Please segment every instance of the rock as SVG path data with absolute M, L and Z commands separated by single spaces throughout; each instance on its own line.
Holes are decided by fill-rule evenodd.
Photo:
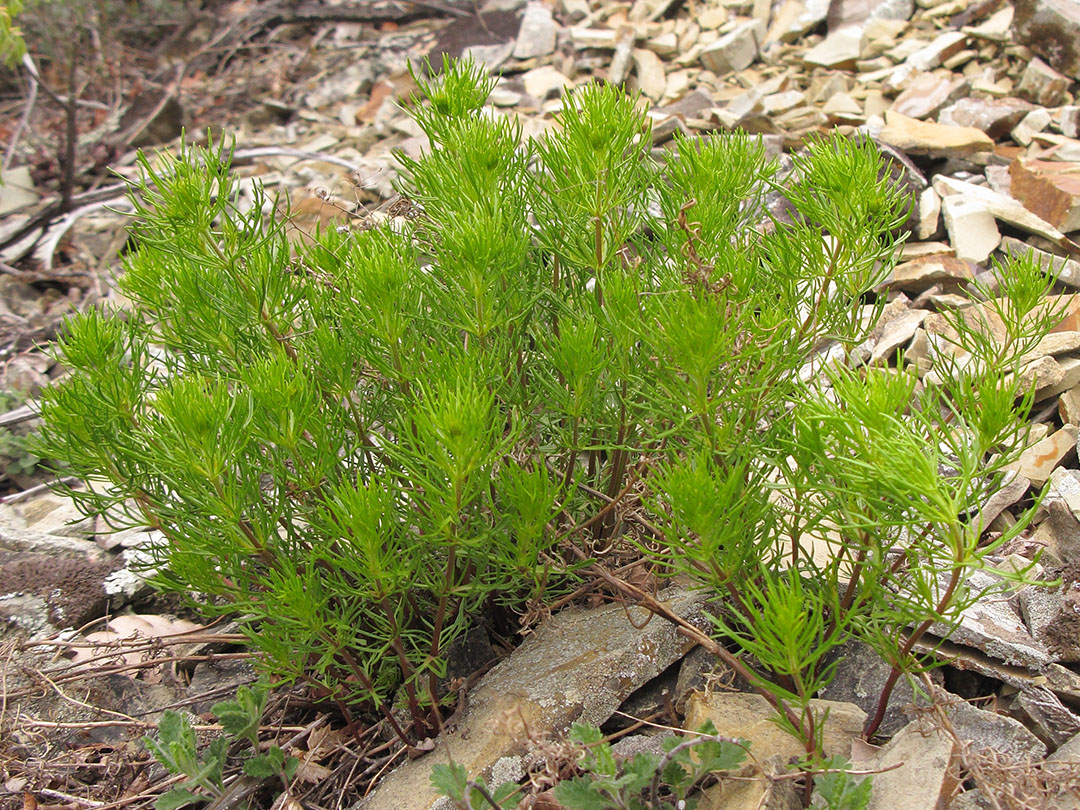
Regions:
M 554 52 L 558 29 L 550 9 L 544 4 L 537 2 L 530 2 L 526 6 L 512 54 L 515 58 L 525 59 L 543 56 Z
M 1067 241 L 1064 234 L 1026 208 L 1016 199 L 996 192 L 987 187 L 939 175 L 934 178 L 933 187 L 943 198 L 951 194 L 960 194 L 967 198 L 981 200 L 997 219 L 1021 229 L 1061 244 Z
M 1046 763 L 1080 763 L 1080 734 L 1076 734 L 1062 745 L 1053 753 L 1046 758 Z
M 716 784 L 704 789 L 696 810 L 801 810 L 803 804 L 795 785 L 790 779 L 769 778 L 783 774 L 786 769 L 783 763 L 774 760 L 771 764 L 773 773 L 768 776 L 748 777 L 741 776 L 737 779 L 722 779 Z
M 1080 138 L 1080 106 L 1068 106 L 1059 108 L 1058 113 L 1054 120 L 1054 124 L 1062 134 L 1070 138 Z
M 848 70 L 853 69 L 861 54 L 862 33 L 860 28 L 852 26 L 833 31 L 821 42 L 803 54 L 803 62 L 809 65 L 841 70 Z
M 1029 210 L 1061 231 L 1066 232 L 1080 229 L 1080 164 L 1019 157 L 1010 164 L 1009 171 L 1011 178 L 1011 194 Z
M 890 20 L 908 20 L 914 12 L 914 0 L 842 0 L 832 0 L 827 17 L 829 33 L 845 27 L 852 26 L 861 28 L 865 23 L 875 19 Z
M 937 157 L 963 157 L 993 149 L 993 141 L 982 131 L 973 127 L 948 126 L 936 123 L 919 121 L 891 110 L 885 112 L 885 125 L 877 135 L 880 140 L 907 153 Z
M 669 32 L 649 39 L 645 42 L 645 48 L 652 51 L 662 57 L 671 57 L 678 53 L 678 40 L 674 32 Z
M 918 208 L 918 223 L 916 229 L 916 237 L 921 240 L 930 239 L 936 235 L 940 227 L 941 199 L 932 187 L 928 187 L 920 193 Z
M 971 88 L 967 79 L 942 77 L 931 73 L 922 73 L 897 97 L 892 107 L 895 112 L 917 119 L 924 119 L 930 117 L 947 104 L 963 96 Z
M 1007 664 L 1038 669 L 1050 663 L 1051 657 L 1045 645 L 1033 638 L 1011 603 L 1001 598 L 1003 584 L 1000 578 L 985 571 L 976 570 L 969 574 L 964 585 L 970 592 L 994 594 L 978 600 L 962 611 L 954 628 L 938 622 L 929 631 L 940 638 L 946 637 L 953 643 L 970 647 Z M 939 574 L 939 585 L 944 589 L 948 574 Z
M 1007 5 L 991 15 L 983 22 L 975 26 L 964 26 L 961 30 L 968 36 L 1000 43 L 1008 41 L 1010 31 L 1014 18 L 1015 8 L 1011 5 Z
M 112 556 L 99 548 L 93 541 L 77 536 L 68 536 L 43 532 L 26 525 L 26 521 L 18 511 L 16 506 L 9 504 L 0 504 L 0 550 L 49 554 L 57 556 L 74 556 L 83 557 L 94 562 L 107 562 L 112 560 Z M 66 509 L 64 514 L 71 514 Z
M 636 77 L 636 85 L 646 97 L 655 102 L 660 100 L 664 96 L 667 85 L 663 64 L 658 56 L 654 52 L 644 49 L 634 49 L 632 53 Z
M 937 119 L 939 123 L 953 126 L 972 127 L 979 129 L 995 140 L 1002 138 L 1017 125 L 1026 114 L 1036 108 L 1031 103 L 1018 98 L 987 98 L 969 97 L 962 99 L 940 111 Z
M 846 92 L 837 92 L 828 98 L 828 100 L 822 105 L 821 110 L 831 117 L 844 117 L 855 116 L 859 118 L 863 118 L 863 109 L 862 105 Z
M 902 728 L 875 756 L 855 763 L 859 769 L 874 771 L 873 788 L 868 810 L 905 810 L 946 808 L 957 786 L 958 760 L 959 752 L 953 739 L 941 730 L 922 730 L 916 721 Z
M 1046 754 L 1046 745 L 1015 719 L 978 708 L 960 698 L 949 696 L 953 698 L 944 705 L 943 709 L 958 737 L 969 744 L 975 750 L 989 750 L 1015 761 L 1041 760 Z
M 917 72 L 928 71 L 941 65 L 944 60 L 954 55 L 963 49 L 968 36 L 962 32 L 952 31 L 947 31 L 940 34 L 930 43 L 912 54 L 905 59 L 904 64 Z
M 0 217 L 4 216 L 34 203 L 41 197 L 34 185 L 29 166 L 22 166 L 8 169 L 2 173 L 0 188 Z
M 1068 78 L 1055 71 L 1043 61 L 1034 57 L 1027 65 L 1021 75 L 1020 81 L 1016 89 L 1016 94 L 1020 97 L 1046 107 L 1054 107 L 1060 105 L 1065 98 L 1070 82 Z
M 929 313 L 923 309 L 909 309 L 896 317 L 881 321 L 871 337 L 874 343 L 869 360 L 871 364 L 890 360 L 895 354 L 896 350 L 910 341 L 921 324 Z
M 734 29 L 706 47 L 701 51 L 700 58 L 702 65 L 707 69 L 720 76 L 746 69 L 758 58 L 760 44 L 764 38 L 764 25 L 758 20 L 750 20 L 739 25 Z
M 1080 430 L 1070 425 L 1065 426 L 1026 449 L 1017 461 L 1010 465 L 1010 469 L 1016 469 L 1019 474 L 1029 479 L 1035 486 L 1040 487 L 1049 479 L 1054 469 L 1064 461 L 1071 453 L 1075 453 L 1077 440 Z
M 598 29 L 582 27 L 575 27 L 570 29 L 572 42 L 577 49 L 593 48 L 612 49 L 616 46 L 616 31 L 608 29 Z
M 957 259 L 983 263 L 998 246 L 1001 239 L 994 216 L 983 201 L 953 194 L 942 198 L 941 207 L 945 227 L 956 253 Z
M 805 752 L 799 742 L 770 719 L 775 713 L 765 698 L 758 694 L 723 692 L 701 693 L 696 692 L 691 694 L 687 702 L 685 726 L 696 730 L 708 720 L 712 721 L 721 735 L 748 740 L 755 759 L 762 759 L 777 755 L 785 758 L 796 757 Z M 855 704 L 816 699 L 811 701 L 811 709 L 819 719 L 827 712 L 824 723 L 823 750 L 826 756 L 849 753 L 852 740 L 860 736 L 867 714 Z
M 1053 68 L 1076 79 L 1080 79 L 1080 5 L 1073 0 L 1014 0 L 1015 14 L 1013 25 L 1013 32 L 1017 41 L 1028 46 L 1036 53 L 1046 58 Z
M 825 21 L 829 11 L 830 0 L 785 0 L 776 15 L 768 33 L 766 41 L 778 40 L 787 43 L 795 42 Z
M 1080 358 L 1068 357 L 1058 359 L 1050 356 L 1044 356 L 1032 361 L 1021 370 L 1021 385 L 1025 388 L 1029 388 L 1035 383 L 1035 401 L 1040 402 L 1074 388 L 1080 381 Z
M 1056 749 L 1080 732 L 1080 718 L 1067 708 L 1063 704 L 1052 691 L 1044 687 L 1033 686 L 1021 690 L 1013 704 L 1013 711 L 1025 715 L 1039 740 Z
M 984 528 L 990 526 L 1002 512 L 1015 504 L 1026 495 L 1031 486 L 1031 482 L 1014 471 L 1010 471 L 1005 474 L 1000 486 L 987 500 L 978 514 L 973 523 Z
M 608 81 L 613 84 L 622 84 L 628 77 L 632 62 L 633 54 L 633 46 L 636 39 L 636 29 L 630 25 L 620 25 L 616 31 L 616 38 L 615 47 L 608 73 Z
M 546 65 L 529 70 L 521 76 L 526 93 L 538 99 L 543 100 L 554 94 L 559 94 L 566 88 L 572 85 L 571 80 L 557 70 L 554 66 Z
M 13 598 L 16 594 L 40 597 L 47 609 L 47 619 L 54 629 L 77 628 L 104 615 L 109 603 L 104 587 L 105 579 L 120 567 L 120 560 L 114 559 L 103 561 L 89 560 L 84 556 L 58 556 L 33 552 L 12 552 L 0 551 L 0 617 L 8 622 L 17 622 L 20 617 L 11 615 L 10 608 L 21 601 Z
M 571 22 L 578 22 L 589 15 L 590 9 L 588 0 L 559 0 L 565 20 L 566 19 Z
M 645 626 L 637 630 L 628 620 L 622 605 L 608 605 L 593 609 L 572 609 L 560 612 L 538 628 L 518 649 L 497 665 L 469 692 L 468 704 L 455 733 L 438 739 L 429 755 L 406 764 L 389 774 L 358 807 L 367 810 L 426 810 L 434 805 L 440 796 L 430 782 L 431 765 L 453 759 L 467 768 L 469 775 L 490 777 L 491 768 L 501 761 L 514 762 L 527 751 L 530 736 L 562 733 L 575 721 L 602 725 L 629 694 L 667 668 L 692 646 L 672 625 L 657 620 L 642 623 L 647 614 L 643 609 L 630 608 L 634 621 Z M 671 588 L 660 596 L 678 615 L 691 616 L 700 610 L 705 595 Z
M 1080 426 L 1080 387 L 1075 387 L 1063 393 L 1059 396 L 1058 415 L 1064 424 L 1070 424 L 1076 426 Z
M 822 699 L 855 704 L 869 715 L 876 711 L 878 701 L 885 683 L 891 672 L 891 668 L 876 651 L 861 641 L 851 640 L 830 652 L 826 659 L 827 663 L 837 662 L 835 676 L 820 692 Z M 901 676 L 893 690 L 879 733 L 884 736 L 892 736 L 910 721 L 908 715 L 917 706 L 927 704 L 924 699 L 916 697 L 909 680 Z M 935 670 L 930 674 L 939 681 L 943 680 L 940 672 Z
M 1032 543 L 1043 548 L 1059 562 L 1067 565 L 1080 564 L 1080 522 L 1067 505 L 1059 501 L 1052 501 L 1046 505 L 1047 516 L 1040 524 L 1032 536 Z
M 890 288 L 908 291 L 920 291 L 933 284 L 944 283 L 956 284 L 969 281 L 974 277 L 970 268 L 964 261 L 951 256 L 936 254 L 916 258 L 895 266 L 890 279 L 886 283 Z

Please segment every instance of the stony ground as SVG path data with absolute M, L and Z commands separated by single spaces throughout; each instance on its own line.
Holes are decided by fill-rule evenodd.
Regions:
M 238 171 L 287 197 L 296 239 L 321 223 L 353 227 L 393 203 L 394 150 L 417 156 L 427 142 L 398 106 L 414 89 L 407 66 L 420 58 L 470 53 L 502 77 L 490 101 L 534 135 L 549 126 L 567 88 L 597 80 L 624 84 L 651 105 L 655 149 L 665 151 L 673 136 L 742 128 L 763 136 L 775 154 L 798 149 L 808 136 L 833 129 L 872 136 L 915 201 L 900 262 L 882 290 L 889 300 L 880 329 L 860 350 L 870 362 L 907 362 L 929 374 L 928 347 L 948 330 L 938 310 L 961 302 L 965 282 L 983 275 L 997 256 L 1033 250 L 1061 271 L 1057 295 L 1070 296 L 1062 325 L 1032 352 L 1026 371 L 1037 384 L 1032 446 L 1007 488 L 983 509 L 990 532 L 1000 531 L 1049 484 L 1036 528 L 1001 554 L 1003 567 L 1045 550 L 1045 574 L 1064 580 L 1058 589 L 1022 589 L 1008 601 L 975 605 L 938 653 L 950 661 L 927 682 L 934 707 L 901 693 L 892 704 L 882 749 L 856 741 L 885 674 L 873 655 L 852 647 L 828 693 L 826 747 L 876 775 L 873 808 L 1066 808 L 1080 806 L 1080 336 L 1080 169 L 1080 4 L 1062 0 L 725 0 L 494 0 L 490 2 L 235 2 L 214 5 L 168 34 L 152 52 L 121 51 L 113 85 L 88 84 L 79 120 L 78 176 L 69 212 L 59 208 L 58 109 L 32 97 L 25 67 L 1 111 L 9 148 L 0 200 L 0 389 L 11 410 L 0 419 L 6 496 L 0 510 L 0 713 L 0 805 L 33 809 L 148 807 L 167 783 L 136 742 L 166 706 L 202 713 L 254 675 L 229 626 L 201 627 L 152 596 L 125 566 L 146 535 L 110 533 L 75 516 L 67 502 L 34 487 L 41 479 L 19 438 L 35 426 L 26 401 L 62 372 L 43 349 L 65 314 L 109 299 L 125 240 L 122 191 L 104 168 L 132 176 L 134 147 L 171 147 L 184 126 L 190 139 L 222 130 L 236 139 Z M 558 614 L 486 676 L 469 683 L 472 670 L 495 655 L 488 639 L 478 639 L 458 671 L 468 684 L 454 733 L 409 764 L 400 746 L 346 729 L 295 694 L 272 698 L 269 730 L 303 761 L 290 792 L 270 791 L 240 781 L 232 801 L 321 808 L 426 808 L 437 798 L 427 782 L 432 762 L 452 757 L 477 772 L 527 781 L 539 807 L 556 806 L 545 790 L 567 768 L 567 753 L 549 733 L 581 718 L 622 736 L 621 751 L 656 745 L 666 727 L 712 720 L 724 734 L 752 739 L 754 751 L 792 755 L 759 697 L 730 689 L 731 678 L 659 620 L 634 631 L 619 606 L 581 606 Z M 702 807 L 798 807 L 784 779 L 771 778 L 765 769 L 713 787 Z M 665 594 L 672 609 L 693 617 L 701 602 L 677 589 Z

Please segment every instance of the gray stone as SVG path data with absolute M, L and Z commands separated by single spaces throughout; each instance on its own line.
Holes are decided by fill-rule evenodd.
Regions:
M 1021 690 L 1013 704 L 1013 710 L 1022 714 L 1030 721 L 1027 725 L 1032 728 L 1037 737 L 1055 750 L 1080 732 L 1080 718 L 1066 707 L 1052 691 L 1043 686 L 1031 686 Z
M 632 65 L 633 55 L 633 48 L 636 38 L 636 32 L 634 27 L 629 25 L 621 25 L 616 31 L 616 39 L 614 51 L 608 72 L 608 81 L 613 84 L 621 84 L 627 79 Z
M 876 651 L 863 642 L 852 639 L 829 653 L 825 663 L 838 662 L 834 677 L 820 692 L 821 697 L 828 700 L 853 703 L 865 711 L 869 717 L 875 712 L 884 685 L 891 672 L 891 668 Z M 891 737 L 910 721 L 908 714 L 916 707 L 928 703 L 922 695 L 916 696 L 908 677 L 900 677 L 891 695 L 887 709 L 879 729 L 881 735 Z M 933 670 L 930 676 L 940 683 L 943 679 L 939 670 Z
M 956 768 L 958 752 L 955 741 L 940 729 L 922 729 L 916 721 L 904 727 L 874 756 L 857 764 L 860 769 L 874 771 L 872 793 L 868 810 L 904 810 L 945 808 L 957 785 Z
M 1032 253 L 1041 266 L 1051 268 L 1058 273 L 1057 279 L 1061 283 L 1075 289 L 1080 289 L 1080 262 L 1037 249 L 1013 237 L 1006 236 L 1002 238 L 1001 250 L 1009 256 L 1023 256 Z
M 686 710 L 686 727 L 693 729 L 699 728 L 707 721 L 711 721 L 721 735 L 747 740 L 756 758 L 766 758 L 776 755 L 783 757 L 796 757 L 805 752 L 798 740 L 774 723 L 775 711 L 764 697 L 758 694 L 714 691 L 709 693 L 695 692 L 690 695 Z M 824 717 L 822 751 L 826 756 L 850 753 L 851 742 L 860 735 L 867 716 L 862 709 L 852 703 L 813 699 L 809 707 L 819 722 Z
M 1047 746 L 1022 724 L 1015 719 L 978 708 L 957 696 L 942 707 L 960 740 L 966 741 L 976 750 L 990 750 L 1015 760 L 1041 760 L 1046 754 Z
M 937 122 L 953 126 L 972 127 L 979 129 L 995 140 L 1002 138 L 1015 127 L 1024 116 L 1035 107 L 1030 102 L 1017 98 L 989 98 L 967 97 L 941 110 L 938 116 Z
M 908 20 L 913 14 L 915 5 L 913 0 L 832 0 L 827 16 L 829 33 L 848 26 L 860 27 L 870 20 L 878 19 L 899 20 Z
M 940 623 L 933 625 L 930 632 L 942 638 L 947 637 L 952 642 L 974 648 L 1004 663 L 1038 669 L 1047 666 L 1052 659 L 1047 647 L 1032 637 L 1019 615 L 1001 595 L 1001 579 L 987 572 L 977 570 L 972 572 L 964 584 L 969 592 L 995 594 L 980 599 L 967 607 L 960 615 L 958 624 L 953 629 Z M 939 578 L 939 586 L 943 591 L 948 575 L 942 574 Z
M 743 23 L 703 49 L 700 55 L 701 62 L 704 67 L 720 76 L 746 69 L 758 58 L 760 45 L 764 38 L 765 28 L 759 20 L 752 20 Z
M 916 119 L 924 119 L 931 116 L 944 106 L 966 94 L 970 88 L 969 82 L 962 78 L 949 78 L 938 76 L 932 73 L 925 73 L 918 76 L 897 98 L 893 104 L 892 109 L 900 113 Z
M 630 607 L 630 618 L 643 629 L 634 629 L 622 605 L 608 605 L 593 609 L 568 609 L 554 616 L 469 691 L 467 706 L 455 733 L 440 736 L 430 754 L 396 769 L 358 806 L 370 810 L 428 810 L 440 796 L 430 783 L 431 765 L 452 759 L 466 767 L 471 777 L 482 775 L 490 779 L 490 770 L 498 761 L 523 755 L 528 747 L 527 730 L 531 736 L 560 735 L 575 721 L 602 725 L 630 693 L 663 671 L 686 652 L 692 645 L 669 624 L 655 618 L 646 623 L 647 611 Z M 671 589 L 660 595 L 669 608 L 683 617 L 697 614 L 704 602 L 704 594 Z
M 540 3 L 530 2 L 526 7 L 512 54 L 515 58 L 524 59 L 542 56 L 552 53 L 555 49 L 558 28 L 548 7 Z
M 1015 14 L 1013 22 L 1013 31 L 1017 41 L 1028 46 L 1034 52 L 1044 57 L 1052 68 L 1080 80 L 1080 4 L 1073 0 L 1014 0 Z
M 1018 96 L 1043 106 L 1051 107 L 1058 106 L 1065 98 L 1070 83 L 1069 79 L 1054 70 L 1039 58 L 1033 58 L 1025 67 L 1016 90 Z

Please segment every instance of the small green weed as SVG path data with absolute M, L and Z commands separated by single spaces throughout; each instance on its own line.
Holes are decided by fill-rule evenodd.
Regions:
M 156 810 L 177 810 L 190 804 L 221 798 L 225 792 L 224 771 L 230 749 L 235 742 L 244 742 L 248 746 L 238 753 L 244 774 L 259 779 L 279 778 L 286 788 L 294 776 L 300 761 L 295 757 L 286 755 L 279 746 L 273 745 L 259 754 L 258 727 L 264 711 L 267 692 L 265 688 L 240 686 L 235 699 L 215 704 L 211 710 L 224 729 L 224 735 L 214 739 L 200 755 L 195 732 L 190 723 L 189 716 L 172 710 L 165 711 L 159 724 L 157 737 L 144 736 L 143 741 L 149 751 L 170 773 L 186 775 L 186 779 L 158 798 L 155 804 Z

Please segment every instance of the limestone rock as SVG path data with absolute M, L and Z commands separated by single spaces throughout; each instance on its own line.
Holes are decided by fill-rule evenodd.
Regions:
M 916 230 L 916 237 L 921 240 L 933 238 L 937 233 L 939 228 L 941 209 L 941 199 L 932 187 L 928 187 L 920 193 L 918 208 L 919 221 Z
M 904 727 L 874 757 L 857 763 L 860 769 L 883 772 L 873 774 L 873 788 L 869 810 L 901 810 L 945 808 L 957 785 L 955 776 L 957 752 L 955 741 L 941 730 L 923 731 L 916 721 Z
M 660 100 L 665 92 L 667 84 L 663 64 L 658 56 L 653 52 L 646 49 L 634 49 L 632 54 L 635 67 L 636 81 L 637 86 L 645 96 L 655 102 Z
M 35 598 L 43 600 L 50 628 L 36 628 L 36 632 L 82 626 L 104 615 L 110 603 L 104 588 L 105 579 L 120 567 L 120 559 L 101 561 L 89 560 L 84 556 L 59 556 L 34 552 L 14 552 L 0 551 L 0 620 L 19 625 L 26 618 L 19 616 L 18 605 Z
M 916 258 L 899 264 L 894 268 L 891 278 L 887 283 L 890 288 L 908 291 L 920 291 L 933 284 L 942 283 L 959 283 L 970 281 L 973 277 L 970 267 L 963 261 L 952 256 L 936 254 Z
M 544 56 L 553 52 L 555 48 L 558 27 L 554 21 L 551 10 L 544 4 L 537 2 L 529 2 L 522 17 L 521 25 L 512 54 L 515 58 L 522 59 Z
M 561 733 L 576 721 L 601 725 L 632 692 L 667 668 L 692 646 L 672 625 L 655 620 L 644 623 L 645 610 L 631 607 L 633 622 L 645 625 L 639 631 L 629 622 L 622 606 L 608 605 L 600 608 L 564 611 L 553 616 L 508 657 L 489 672 L 469 694 L 468 706 L 455 733 L 439 738 L 432 752 L 395 770 L 358 806 L 368 810 L 428 810 L 440 797 L 430 782 L 431 766 L 452 759 L 466 767 L 470 775 L 490 776 L 490 769 L 501 761 L 513 761 L 528 750 L 526 730 L 533 735 Z M 697 613 L 704 601 L 704 594 L 671 589 L 660 595 L 670 608 L 684 617 Z
M 875 711 L 884 685 L 891 672 L 891 667 L 869 645 L 856 640 L 852 640 L 830 652 L 826 662 L 838 661 L 835 677 L 821 690 L 822 698 L 835 701 L 849 702 L 858 706 L 870 715 Z M 879 731 L 882 735 L 891 736 L 909 722 L 908 713 L 914 710 L 914 705 L 924 705 L 924 700 L 917 700 L 908 678 L 900 677 L 891 695 L 888 707 Z M 931 676 L 941 680 L 940 672 L 932 672 Z
M 1039 58 L 1033 58 L 1025 67 L 1016 90 L 1017 95 L 1040 105 L 1050 107 L 1058 106 L 1064 99 L 1071 81 L 1053 69 Z
M 608 73 L 608 81 L 612 84 L 622 84 L 629 75 L 633 57 L 633 48 L 636 38 L 636 29 L 630 25 L 620 25 L 616 31 L 616 42 Z
M 1052 691 L 1043 686 L 1031 686 L 1020 691 L 1011 707 L 1011 714 L 1021 715 L 1016 718 L 1021 722 L 1026 721 L 1039 739 L 1056 749 L 1080 732 L 1080 717 L 1066 707 Z
M 994 216 L 985 203 L 978 199 L 961 197 L 960 195 L 949 195 L 942 199 L 942 213 L 945 226 L 958 259 L 968 260 L 978 263 L 984 262 L 997 247 L 1001 239 Z
M 911 18 L 915 5 L 913 0 L 831 0 L 827 19 L 830 34 L 846 26 L 862 27 L 868 22 L 876 19 L 889 20 L 907 20 Z
M 1036 486 L 1041 487 L 1049 478 L 1054 469 L 1066 459 L 1070 453 L 1075 453 L 1079 430 L 1071 425 L 1067 425 L 1026 449 L 1012 466 L 1021 475 L 1029 479 Z
M 1021 201 L 1025 207 L 1062 232 L 1067 232 L 1080 229 L 1080 164 L 1025 158 L 1021 157 L 1010 163 L 1011 189 L 1012 196 Z
M 1021 384 L 1026 390 L 1035 384 L 1035 401 L 1040 402 L 1069 390 L 1080 384 L 1080 358 L 1070 357 L 1057 359 L 1051 356 L 1043 356 L 1027 364 L 1021 371 Z
M 934 624 L 929 632 L 941 638 L 947 638 L 953 643 L 976 649 L 987 656 L 1010 665 L 1039 669 L 1049 664 L 1052 658 L 1045 646 L 1031 636 L 1019 615 L 1010 602 L 1001 597 L 1003 584 L 999 576 L 978 569 L 970 573 L 963 585 L 971 592 L 993 594 L 994 598 L 983 598 L 968 606 L 960 615 L 958 624 L 951 628 L 941 623 Z M 938 585 L 944 590 L 949 575 L 941 573 Z
M 1065 241 L 1065 235 L 1050 224 L 1027 209 L 1016 199 L 996 192 L 989 188 L 938 174 L 933 180 L 933 187 L 943 198 L 951 194 L 958 194 L 969 199 L 975 199 L 983 202 L 993 215 L 998 219 L 1023 230 L 1041 236 L 1059 244 Z
M 959 738 L 967 742 L 976 750 L 990 750 L 1015 760 L 1041 760 L 1046 754 L 1046 745 L 1015 719 L 978 708 L 959 698 L 948 702 L 944 709 Z
M 825 39 L 803 54 L 803 60 L 806 64 L 834 69 L 853 69 L 861 54 L 862 31 L 854 25 L 831 32 Z
M 521 77 L 526 93 L 542 101 L 552 95 L 559 94 L 573 82 L 551 65 L 545 65 L 525 72 Z
M 703 49 L 700 55 L 702 66 L 720 76 L 746 69 L 758 58 L 760 44 L 764 38 L 764 25 L 758 20 L 750 20 L 739 25 L 734 29 Z
M 1074 0 L 1014 0 L 1015 13 L 1013 31 L 1018 42 L 1025 44 L 1048 61 L 1054 69 L 1080 80 L 1080 5 Z
M 803 805 L 796 787 L 791 780 L 771 779 L 765 776 L 755 778 L 723 779 L 718 783 L 705 789 L 697 806 L 697 810 L 801 810 Z M 784 770 L 781 764 L 777 763 L 780 773 Z
M 958 127 L 920 121 L 890 110 L 885 113 L 885 125 L 878 135 L 880 140 L 907 153 L 937 157 L 962 157 L 993 149 L 993 141 L 982 131 L 973 127 Z
M 777 13 L 768 35 L 768 41 L 778 39 L 782 42 L 795 42 L 826 20 L 830 7 L 830 0 L 786 0 Z
M 1003 98 L 990 98 L 968 97 L 959 100 L 950 106 L 941 110 L 937 119 L 939 123 L 952 126 L 973 127 L 979 129 L 995 140 L 1002 138 L 1017 125 L 1026 114 L 1034 109 L 1034 105 L 1022 99 L 1009 97 Z
M 710 719 L 721 735 L 748 740 L 754 756 L 759 759 L 779 755 L 783 757 L 797 757 L 803 752 L 797 740 L 782 730 L 769 719 L 775 712 L 762 695 L 746 693 L 713 692 L 709 693 L 692 693 L 688 699 L 686 713 L 686 727 L 694 730 Z M 826 756 L 849 753 L 852 740 L 859 736 L 867 716 L 863 710 L 853 704 L 813 699 L 811 709 L 819 719 L 828 710 L 824 726 L 823 749 Z
M 941 77 L 931 73 L 925 73 L 918 76 L 895 100 L 892 109 L 901 114 L 917 119 L 924 119 L 930 117 L 947 104 L 959 98 L 968 92 L 970 85 L 966 79 Z

